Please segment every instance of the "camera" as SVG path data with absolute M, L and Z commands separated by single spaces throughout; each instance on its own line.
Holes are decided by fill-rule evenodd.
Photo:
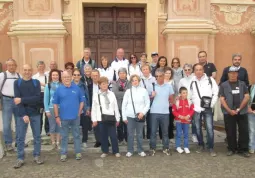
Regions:
M 124 88 L 121 86 L 120 85 L 118 89 L 120 90 L 118 91 L 124 92 Z

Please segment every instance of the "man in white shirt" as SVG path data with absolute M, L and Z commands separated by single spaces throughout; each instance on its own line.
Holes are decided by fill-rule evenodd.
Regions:
M 33 76 L 32 78 L 35 79 L 39 80 L 41 87 L 41 95 L 40 104 L 41 112 L 40 110 L 41 116 L 41 131 L 42 133 L 43 120 L 43 116 L 44 110 L 43 112 L 44 104 L 43 105 L 44 97 L 44 90 L 45 86 L 48 82 L 48 79 L 46 74 L 45 73 L 45 65 L 44 61 L 38 61 L 37 64 L 37 68 L 38 72 L 34 75 Z M 49 129 L 49 124 L 47 116 L 45 114 L 45 122 L 44 127 L 46 135 L 48 135 Z
M 194 105 L 195 114 L 194 115 L 195 123 L 197 132 L 198 144 L 198 148 L 196 152 L 200 153 L 204 150 L 204 146 L 202 130 L 201 126 L 202 118 L 202 116 L 206 124 L 207 135 L 207 139 L 208 147 L 210 151 L 210 155 L 213 157 L 217 156 L 213 149 L 214 147 L 214 143 L 213 110 L 215 104 L 216 104 L 218 97 L 218 90 L 219 92 L 218 86 L 215 80 L 211 77 L 209 78 L 204 72 L 203 64 L 202 66 L 200 63 L 194 65 L 194 72 L 195 76 L 193 76 L 192 81 L 190 86 L 191 98 Z
M 15 124 L 16 138 L 17 140 L 17 116 L 15 112 L 15 105 L 13 101 L 14 97 L 14 81 L 19 78 L 20 78 L 20 75 L 16 72 L 17 66 L 17 62 L 13 59 L 9 59 L 6 61 L 7 71 L 5 72 L 0 73 L 0 82 L 1 92 L 2 98 L 1 96 L 2 104 L 2 112 L 3 126 L 3 130 L 4 140 L 6 148 L 7 151 L 11 151 L 13 150 L 12 143 L 13 142 L 12 135 L 11 123 L 12 121 L 12 115 L 14 115 L 15 120 Z
M 111 67 L 114 71 L 114 75 L 113 80 L 116 81 L 118 80 L 118 70 L 121 68 L 126 68 L 128 71 L 128 67 L 129 63 L 128 59 L 125 59 L 124 55 L 125 55 L 124 49 L 123 48 L 119 48 L 118 50 L 117 48 L 116 57 L 113 61 L 112 60 Z

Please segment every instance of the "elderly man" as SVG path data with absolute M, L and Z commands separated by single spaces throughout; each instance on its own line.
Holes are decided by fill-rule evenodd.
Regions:
M 34 75 L 33 76 L 33 77 L 31 78 L 36 79 L 40 81 L 41 89 L 41 94 L 40 103 L 37 105 L 39 105 L 41 109 L 40 114 L 41 112 L 41 128 L 40 130 L 42 134 L 43 121 L 44 105 L 44 88 L 45 86 L 48 82 L 48 78 L 46 74 L 45 73 L 45 65 L 44 61 L 38 61 L 37 64 L 37 68 L 38 72 Z M 47 117 L 45 113 L 44 131 L 45 130 L 46 135 L 49 135 L 49 122 Z
M 249 84 L 248 73 L 246 69 L 240 66 L 241 64 L 242 59 L 242 55 L 240 54 L 233 54 L 232 56 L 232 60 L 233 66 L 237 67 L 239 69 L 238 72 L 238 80 L 245 82 L 245 83 L 248 88 Z M 230 66 L 225 68 L 224 67 L 223 73 L 221 78 L 220 83 L 221 84 L 226 81 L 228 80 L 228 73 Z
M 151 97 L 153 98 L 150 110 L 150 123 L 151 127 L 150 146 L 150 156 L 154 156 L 156 152 L 156 146 L 157 130 L 159 126 L 159 124 L 162 130 L 162 134 L 163 138 L 162 137 L 163 147 L 163 153 L 167 155 L 170 155 L 169 142 L 168 132 L 169 122 L 169 104 L 173 102 L 173 98 L 174 92 L 172 86 L 164 82 L 164 70 L 160 68 L 156 70 L 155 75 L 156 81 L 157 81 L 155 85 L 155 91 L 152 91 Z
M 114 71 L 114 75 L 113 80 L 116 81 L 118 80 L 118 72 L 120 68 L 124 68 L 128 69 L 129 62 L 127 58 L 126 60 L 124 56 L 125 54 L 124 50 L 123 48 L 119 48 L 118 50 L 117 48 L 116 56 L 114 60 L 112 61 L 111 66 L 111 67 Z
M 248 110 L 249 94 L 246 85 L 243 81 L 238 80 L 238 74 L 239 68 L 234 66 L 229 68 L 228 76 L 229 80 L 221 84 L 219 93 L 222 106 L 222 110 L 224 114 L 225 129 L 226 129 L 228 145 L 228 151 L 227 156 L 231 156 L 236 153 L 236 151 L 245 157 L 250 157 L 248 150 L 249 139 L 248 122 L 248 118 L 247 114 Z M 237 137 L 236 139 L 237 132 L 236 125 L 238 125 L 238 134 L 239 132 L 238 145 L 237 142 Z
M 68 143 L 68 138 L 69 128 L 71 128 L 72 133 L 74 141 L 74 145 L 76 156 L 76 160 L 80 160 L 82 157 L 81 152 L 80 129 L 79 130 L 80 122 L 80 116 L 83 109 L 84 103 L 84 98 L 85 98 L 82 94 L 80 88 L 75 84 L 71 82 L 72 80 L 72 76 L 66 71 L 65 70 L 62 74 L 62 79 L 63 85 L 59 86 L 55 92 L 53 100 L 54 107 L 54 111 L 57 124 L 60 126 L 61 142 L 61 156 L 60 160 L 64 163 L 67 159 Z
M 214 142 L 213 113 L 212 109 L 217 101 L 218 97 L 218 90 L 219 90 L 216 82 L 212 77 L 208 77 L 204 72 L 204 66 L 198 63 L 194 65 L 194 72 L 195 76 L 192 77 L 190 88 L 192 103 L 193 101 L 195 113 L 193 117 L 195 122 L 197 133 L 198 144 L 197 153 L 201 153 L 204 149 L 204 144 L 202 130 L 201 126 L 202 118 L 202 116 L 206 124 L 207 136 L 207 141 L 210 154 L 213 157 L 217 156 L 216 152 L 214 152 Z
M 80 70 L 81 74 L 83 77 L 84 79 L 84 67 L 87 63 L 88 64 L 92 67 L 92 69 L 98 68 L 97 67 L 95 60 L 91 59 L 91 52 L 90 48 L 85 48 L 83 52 L 83 58 L 77 62 L 76 67 Z
M 3 130 L 4 140 L 6 148 L 7 151 L 11 151 L 13 150 L 12 143 L 13 141 L 12 136 L 11 123 L 12 119 L 12 115 L 14 115 L 15 121 L 15 125 L 16 137 L 17 139 L 17 117 L 15 113 L 15 106 L 13 102 L 14 94 L 14 83 L 16 79 L 20 78 L 20 75 L 16 72 L 17 64 L 15 60 L 13 59 L 8 59 L 6 62 L 7 71 L 2 73 L 0 73 L 0 83 L 2 98 L 1 96 L 2 104 L 2 112 L 3 126 Z
M 202 65 L 203 65 L 204 69 L 204 74 L 205 72 L 207 76 L 216 79 L 216 74 L 217 70 L 214 64 L 207 61 L 207 55 L 206 51 L 200 51 L 198 54 L 199 63 Z
M 29 121 L 33 133 L 34 143 L 34 150 L 33 154 L 34 158 L 34 162 L 39 165 L 44 163 L 40 158 L 41 147 L 40 124 L 41 120 L 40 119 L 40 108 L 38 104 L 40 101 L 40 83 L 37 79 L 32 79 L 32 69 L 30 65 L 27 64 L 23 66 L 23 78 L 19 79 L 14 82 L 14 102 L 17 107 L 17 117 L 18 115 L 17 124 L 17 130 L 18 134 L 17 145 L 17 155 L 18 159 L 14 167 L 15 169 L 19 168 L 24 165 L 24 160 L 25 154 L 24 149 L 25 139 L 28 125 Z
M 47 77 L 48 79 L 50 71 L 53 69 L 58 69 L 58 68 L 57 64 L 55 60 L 51 60 L 50 63 L 49 67 L 49 71 L 46 71 L 45 74 Z

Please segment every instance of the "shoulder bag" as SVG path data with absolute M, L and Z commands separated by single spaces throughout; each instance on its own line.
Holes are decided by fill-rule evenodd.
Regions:
M 211 108 L 211 105 L 212 97 L 205 96 L 201 97 L 198 87 L 196 80 L 195 83 L 196 87 L 198 94 L 198 95 L 201 101 L 200 105 L 202 108 L 209 109 Z
M 132 87 L 130 88 L 131 98 L 133 109 L 135 116 L 135 121 L 138 122 L 145 122 L 145 114 L 142 119 L 139 119 L 138 117 L 139 113 L 136 113 L 133 100 L 132 91 Z
M 100 109 L 101 114 L 102 122 L 105 122 L 114 124 L 116 121 L 115 115 L 107 115 L 102 113 L 102 108 L 99 94 L 98 93 L 98 98 Z

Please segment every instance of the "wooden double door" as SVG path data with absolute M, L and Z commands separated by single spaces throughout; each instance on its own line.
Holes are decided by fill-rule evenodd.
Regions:
M 144 8 L 123 8 L 113 7 L 109 8 L 95 7 L 85 7 L 84 11 L 85 47 L 91 48 L 92 58 L 96 60 L 99 65 L 101 56 L 106 56 L 111 61 L 116 57 L 116 48 L 123 48 L 125 51 L 125 56 L 128 60 L 131 54 L 135 54 L 139 57 L 142 52 L 145 52 L 145 15 Z

